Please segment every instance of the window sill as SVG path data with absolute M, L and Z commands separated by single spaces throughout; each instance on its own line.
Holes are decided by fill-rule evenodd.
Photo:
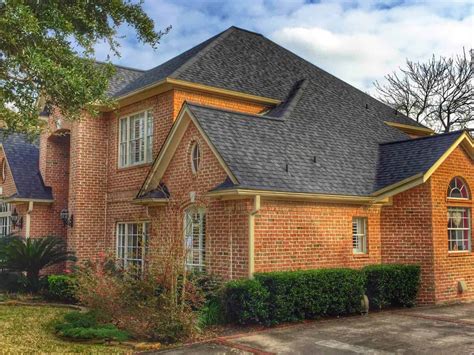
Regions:
M 471 251 L 448 251 L 448 257 L 465 257 L 473 255 Z
M 361 253 L 353 252 L 353 257 L 358 258 L 368 258 L 369 256 L 369 254 L 367 253 Z
M 123 167 L 117 167 L 117 172 L 121 171 L 125 171 L 134 169 L 138 168 L 149 167 L 153 165 L 153 163 L 151 162 L 147 163 L 143 163 L 129 166 Z

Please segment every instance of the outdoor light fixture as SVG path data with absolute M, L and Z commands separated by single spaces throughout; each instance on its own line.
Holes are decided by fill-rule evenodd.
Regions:
M 60 213 L 60 217 L 64 224 L 64 226 L 68 226 L 72 228 L 73 226 L 73 215 L 69 215 L 69 213 L 68 209 L 62 209 Z
M 20 215 L 19 217 L 17 210 L 16 209 L 16 207 L 11 214 L 10 217 L 11 223 L 14 228 L 17 228 L 21 230 L 23 225 L 23 219 Z

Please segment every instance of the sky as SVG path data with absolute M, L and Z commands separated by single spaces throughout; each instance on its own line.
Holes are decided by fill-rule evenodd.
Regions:
M 148 15 L 152 17 L 158 30 L 171 25 L 173 29 L 164 37 L 156 50 L 137 42 L 133 29 L 125 27 L 120 28 L 121 58 L 112 58 L 113 63 L 143 69 L 149 69 L 158 65 L 233 25 L 263 34 L 273 41 L 362 90 L 373 93 L 373 81 L 383 81 L 384 76 L 404 65 L 406 58 L 417 61 L 426 61 L 433 55 L 452 56 L 474 47 L 474 0 L 407 1 L 399 0 L 364 1 L 338 1 L 326 0 L 316 1 L 294 0 L 232 0 L 228 1 L 206 0 L 145 0 L 144 7 Z M 97 59 L 105 59 L 109 52 L 106 45 L 98 44 L 97 49 Z

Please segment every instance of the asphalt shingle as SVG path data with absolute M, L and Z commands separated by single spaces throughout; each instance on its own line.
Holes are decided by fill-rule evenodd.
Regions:
M 39 149 L 36 142 L 30 142 L 23 134 L 12 133 L 7 135 L 0 133 L 0 140 L 4 150 L 17 190 L 16 195 L 7 197 L 13 197 L 29 199 L 40 199 L 51 200 L 53 199 L 51 188 L 45 186 L 39 170 Z

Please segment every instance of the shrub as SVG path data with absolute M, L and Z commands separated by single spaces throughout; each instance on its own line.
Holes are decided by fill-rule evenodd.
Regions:
M 114 323 L 119 329 L 123 329 L 136 338 L 142 338 L 164 342 L 175 342 L 191 336 L 196 329 L 198 313 L 194 310 L 200 308 L 201 297 L 196 295 L 196 289 L 186 276 L 173 277 L 171 282 L 162 280 L 170 280 L 169 274 L 167 279 L 161 274 L 150 271 L 145 271 L 140 275 L 133 271 L 118 270 L 112 266 L 108 259 L 78 269 L 77 282 L 78 286 L 76 294 L 80 302 L 90 309 L 95 311 L 99 321 L 106 323 Z
M 362 297 L 364 293 L 364 276 L 360 271 L 351 269 L 319 269 L 313 270 L 286 272 L 277 272 L 256 274 L 255 279 L 268 291 L 269 297 L 267 302 L 269 319 L 270 323 L 276 323 L 306 319 L 312 319 L 325 316 L 351 314 L 360 311 Z
M 367 294 L 371 308 L 381 309 L 388 306 L 401 306 L 410 307 L 416 304 L 416 298 L 420 283 L 420 267 L 417 265 L 409 265 L 391 264 L 389 265 L 371 265 L 363 268 L 366 278 L 366 284 Z
M 266 323 L 269 317 L 268 311 L 269 307 L 268 303 L 269 293 L 257 280 L 237 280 L 228 282 L 226 285 L 223 296 L 226 315 L 229 321 L 233 322 L 237 322 L 241 324 L 260 323 Z
M 4 271 L 0 273 L 0 291 L 7 292 L 17 292 L 21 290 L 22 286 L 20 281 L 21 275 L 22 277 L 21 273 L 16 272 L 12 272 Z
M 199 313 L 198 324 L 201 329 L 210 326 L 215 325 L 222 324 L 226 322 L 225 315 L 225 310 L 220 299 L 216 297 L 208 302 L 201 308 Z
M 66 275 L 49 275 L 47 278 L 47 286 L 45 294 L 47 298 L 58 301 L 69 303 L 73 303 L 77 302 L 75 295 L 76 289 L 77 287 L 76 280 L 74 277 Z
M 83 313 L 75 312 L 65 314 L 63 321 L 55 324 L 56 333 L 61 336 L 78 340 L 94 339 L 124 341 L 128 339 L 129 335 L 127 332 L 119 330 L 114 324 L 100 324 L 98 323 L 96 314 L 92 312 Z

